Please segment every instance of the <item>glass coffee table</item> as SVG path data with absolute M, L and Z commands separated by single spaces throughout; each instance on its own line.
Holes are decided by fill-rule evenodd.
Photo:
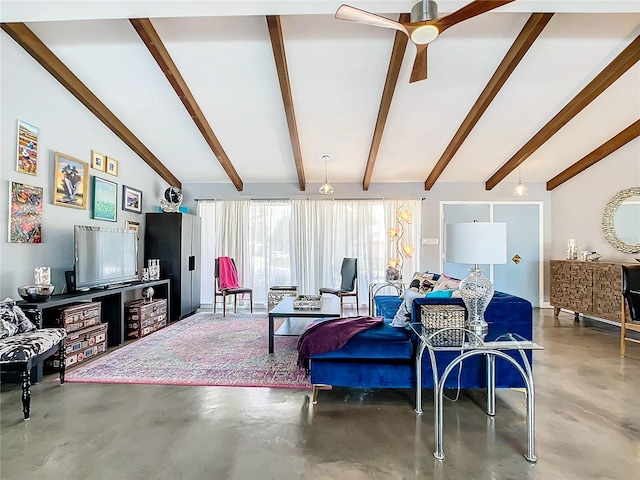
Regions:
M 487 374 L 487 415 L 495 416 L 495 361 L 496 357 L 506 360 L 519 372 L 525 384 L 527 404 L 526 415 L 528 445 L 525 457 L 529 462 L 536 462 L 535 447 L 535 404 L 533 376 L 530 363 L 524 351 L 531 350 L 543 350 L 542 346 L 517 334 L 507 333 L 494 340 L 486 341 L 471 331 L 457 327 L 443 328 L 429 334 L 423 333 L 422 324 L 410 324 L 410 328 L 419 338 L 420 342 L 416 356 L 416 396 L 415 413 L 422 415 L 422 361 L 424 350 L 428 351 L 433 376 L 434 392 L 434 417 L 435 445 L 434 458 L 444 459 L 443 432 L 443 396 L 445 383 L 452 370 L 466 359 L 478 355 L 486 356 Z M 441 376 L 438 374 L 437 361 L 435 353 L 439 351 L 461 352 L 447 364 Z M 451 337 L 464 339 L 460 345 L 443 344 L 438 340 Z M 517 350 L 522 358 L 524 367 L 504 351 Z
M 322 318 L 341 318 L 341 314 L 339 298 L 334 296 L 323 296 L 321 308 L 317 309 L 313 309 L 305 308 L 301 309 L 293 307 L 294 296 L 283 298 L 274 308 L 269 311 L 269 353 L 274 353 L 274 335 L 287 335 L 289 336 L 300 335 L 304 329 L 313 319 Z M 278 332 L 274 332 L 274 319 L 284 317 L 285 321 L 278 330 Z

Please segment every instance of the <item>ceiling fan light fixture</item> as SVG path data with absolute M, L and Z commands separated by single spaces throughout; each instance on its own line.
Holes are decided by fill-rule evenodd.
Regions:
M 417 28 L 411 33 L 411 40 L 416 44 L 420 45 L 429 44 L 437 38 L 439 34 L 439 30 L 437 26 L 433 25 L 425 25 Z
M 325 182 L 319 189 L 319 193 L 323 195 L 328 195 L 333 193 L 334 191 L 333 187 L 329 184 L 328 179 L 328 162 L 331 156 L 327 155 L 323 155 L 321 160 L 324 160 L 325 164 Z
M 410 18 L 412 23 L 431 20 L 434 20 L 438 18 L 438 10 L 436 2 L 432 0 L 423 0 L 413 6 L 411 11 Z

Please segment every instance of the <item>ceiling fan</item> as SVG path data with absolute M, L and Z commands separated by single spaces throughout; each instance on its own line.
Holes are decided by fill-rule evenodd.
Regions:
M 509 3 L 516 0 L 475 0 L 454 12 L 443 17 L 437 18 L 437 3 L 432 0 L 422 0 L 412 7 L 410 22 L 398 22 L 391 19 L 346 5 L 340 6 L 335 15 L 336 19 L 356 22 L 374 26 L 395 29 L 405 34 L 417 46 L 416 56 L 410 78 L 410 83 L 427 79 L 427 48 L 430 42 L 436 39 L 438 35 L 456 24 Z

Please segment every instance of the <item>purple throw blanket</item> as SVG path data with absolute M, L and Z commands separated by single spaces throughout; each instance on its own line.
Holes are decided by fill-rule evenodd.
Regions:
M 302 333 L 299 339 L 297 347 L 298 353 L 298 367 L 303 367 L 308 371 L 309 357 L 314 355 L 336 350 L 344 346 L 352 337 L 361 332 L 382 324 L 383 322 L 383 317 L 360 316 L 358 317 L 335 318 L 322 321 L 314 322 L 307 327 Z

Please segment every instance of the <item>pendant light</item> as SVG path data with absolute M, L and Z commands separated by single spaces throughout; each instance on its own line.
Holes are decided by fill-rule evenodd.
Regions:
M 528 195 L 528 191 L 527 187 L 522 184 L 521 175 L 521 167 L 518 167 L 518 176 L 519 174 L 518 184 L 514 189 L 512 195 L 515 196 L 520 196 L 520 197 Z
M 329 184 L 328 179 L 328 162 L 331 156 L 327 155 L 323 155 L 321 160 L 324 160 L 325 164 L 325 183 L 320 187 L 319 192 L 321 194 L 325 195 L 332 194 L 334 191 L 333 187 Z

